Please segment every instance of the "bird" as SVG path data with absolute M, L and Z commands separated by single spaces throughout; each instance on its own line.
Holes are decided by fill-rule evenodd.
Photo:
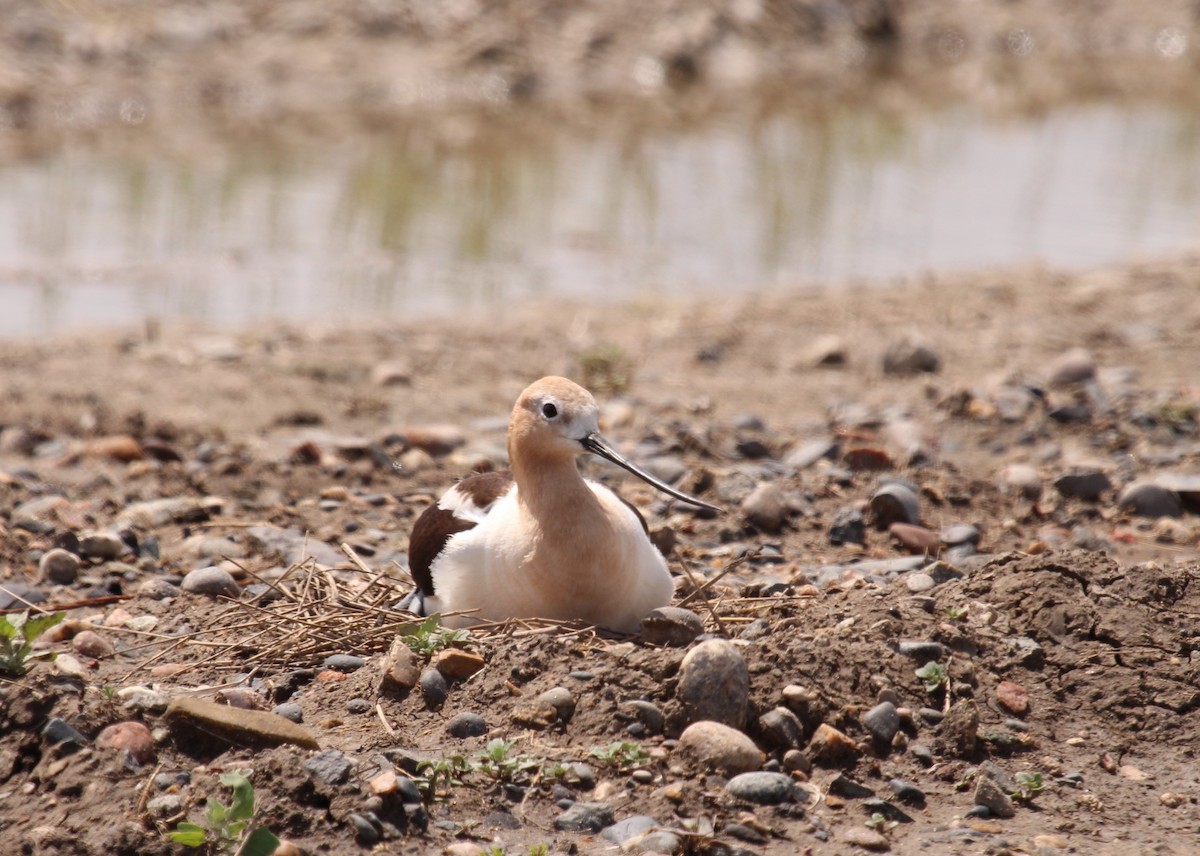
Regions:
M 691 505 L 717 512 L 721 509 L 669 486 L 622 457 L 598 431 L 599 408 L 592 394 L 571 380 L 550 375 L 531 383 L 516 400 L 506 433 L 510 470 L 469 475 L 456 483 L 418 517 L 409 536 L 409 569 L 416 586 L 406 607 L 421 616 L 472 609 L 470 616 L 445 616 L 443 623 L 450 627 L 513 618 L 575 619 L 619 633 L 636 633 L 643 618 L 654 609 L 669 604 L 675 589 L 664 557 L 650 540 L 644 517 L 605 485 L 582 478 L 575 459 L 589 452 L 627 470 L 660 491 Z

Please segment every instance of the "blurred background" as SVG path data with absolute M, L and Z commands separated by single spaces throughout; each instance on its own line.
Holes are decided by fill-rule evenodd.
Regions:
M 510 306 L 541 298 L 623 302 L 644 295 L 712 295 L 900 281 L 932 274 L 1031 264 L 1078 269 L 1190 252 L 1200 235 L 1200 105 L 1196 104 L 1198 7 L 1192 2 L 1010 2 L 1006 0 L 724 0 L 658 3 L 545 0 L 422 2 L 415 0 L 200 0 L 186 4 L 132 0 L 0 1 L 0 339 L 137 327 L 151 320 L 184 321 L 232 331 L 270 322 L 405 319 Z

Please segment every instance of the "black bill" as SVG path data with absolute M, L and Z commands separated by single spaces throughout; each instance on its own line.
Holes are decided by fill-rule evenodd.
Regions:
M 662 481 L 644 471 L 629 461 L 612 448 L 599 434 L 593 433 L 580 440 L 581 445 L 590 452 L 599 456 L 625 469 L 660 491 L 677 499 L 695 506 L 718 512 L 722 509 L 674 489 Z

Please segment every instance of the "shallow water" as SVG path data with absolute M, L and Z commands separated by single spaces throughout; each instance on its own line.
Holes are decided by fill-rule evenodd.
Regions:
M 1057 111 L 1043 118 L 997 121 L 964 110 L 907 118 L 850 110 L 823 116 L 785 111 L 752 123 L 717 122 L 701 129 L 621 138 L 567 136 L 467 152 L 434 147 L 415 134 L 318 146 L 240 148 L 204 157 L 178 158 L 69 153 L 0 167 L 0 338 L 139 324 L 147 318 L 185 318 L 232 330 L 266 320 L 404 318 L 544 297 L 626 300 L 645 294 L 712 294 L 845 283 L 1030 262 L 1077 268 L 1194 248 L 1200 238 L 1200 114 L 1164 108 L 1103 105 Z

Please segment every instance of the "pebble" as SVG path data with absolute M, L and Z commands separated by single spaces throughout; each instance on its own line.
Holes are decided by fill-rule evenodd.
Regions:
M 828 531 L 830 542 L 835 546 L 840 546 L 847 543 L 865 545 L 866 541 L 866 526 L 862 512 L 855 508 L 841 508 L 835 515 Z
M 54 664 L 55 670 L 64 675 L 75 678 L 81 678 L 85 676 L 87 671 L 81 662 L 75 657 L 67 653 L 59 653 L 54 660 Z
M 153 817 L 162 818 L 170 817 L 181 812 L 184 807 L 184 796 L 180 792 L 161 795 L 148 800 L 146 804 L 146 809 Z
M 154 600 L 164 600 L 179 596 L 181 588 L 160 577 L 153 577 L 141 583 L 137 589 L 138 595 Z
M 387 653 L 381 661 L 379 691 L 386 694 L 402 695 L 416 685 L 422 676 L 418 658 L 411 648 L 401 637 L 393 639 Z M 441 701 L 429 707 L 438 707 L 445 698 L 444 692 Z M 434 669 L 430 669 L 436 674 L 440 674 Z
M 141 530 L 151 530 L 173 523 L 195 523 L 207 521 L 210 517 L 210 505 L 221 505 L 220 501 L 203 500 L 187 497 L 172 497 L 135 503 L 124 508 L 117 516 L 115 522 L 119 528 L 126 526 Z
M 889 525 L 888 532 L 891 537 L 910 552 L 918 554 L 927 554 L 936 552 L 940 545 L 940 540 L 937 534 L 925 527 L 913 524 L 896 522 Z
M 555 710 L 558 720 L 564 723 L 571 721 L 576 709 L 576 701 L 570 690 L 560 686 L 549 689 L 536 696 L 536 703 L 550 706 Z
M 651 829 L 659 825 L 655 818 L 645 815 L 634 815 L 605 828 L 601 834 L 602 838 L 614 844 L 620 845 L 647 832 Z
M 974 796 L 974 804 L 986 807 L 991 815 L 1002 818 L 1009 818 L 1015 816 L 1015 806 L 1010 796 L 1002 790 L 994 780 L 986 776 L 980 776 L 977 780 Z
M 630 700 L 620 704 L 619 709 L 622 713 L 635 717 L 648 733 L 653 736 L 663 734 L 665 722 L 663 713 L 657 705 L 645 700 Z
M 683 708 L 689 723 L 704 720 L 711 720 L 739 729 L 745 725 L 749 695 L 749 676 L 746 663 L 740 651 L 726 639 L 709 639 L 691 649 L 684 658 L 680 668 L 676 696 Z
M 114 649 L 111 643 L 97 632 L 90 630 L 83 630 L 75 635 L 72 641 L 72 646 L 77 653 L 93 659 L 103 659 L 114 655 Z
M 1073 498 L 1091 502 L 1098 501 L 1103 493 L 1112 489 L 1112 484 L 1107 474 L 1097 469 L 1077 470 L 1059 477 L 1054 483 L 1055 487 L 1064 498 Z
M 871 789 L 852 779 L 844 773 L 839 773 L 828 785 L 828 792 L 849 799 L 864 799 L 873 797 L 874 793 Z
M 783 751 L 798 748 L 803 740 L 803 726 L 796 714 L 786 707 L 777 707 L 761 715 L 758 721 L 758 728 L 763 740 L 770 748 Z
M 703 620 L 693 611 L 682 607 L 666 606 L 653 609 L 642 621 L 640 630 L 643 641 L 649 644 L 676 647 L 684 647 L 704 632 Z
M 894 523 L 920 525 L 920 504 L 916 493 L 907 486 L 896 481 L 882 485 L 873 495 L 869 504 L 873 525 L 879 530 L 885 530 Z
M 567 774 L 563 777 L 566 783 L 579 790 L 592 790 L 596 785 L 596 771 L 591 765 L 581 762 L 575 762 L 568 765 Z
M 908 335 L 889 344 L 882 357 L 882 367 L 885 374 L 894 375 L 911 375 L 921 373 L 933 373 L 939 370 L 941 362 L 940 358 L 930 345 L 919 337 L 912 335 Z
M 361 815 L 356 813 L 350 813 L 347 818 L 351 826 L 354 828 L 356 840 L 361 844 L 365 846 L 371 846 L 379 842 L 381 836 L 379 830 L 367 819 Z
M 835 764 L 841 760 L 856 754 L 858 749 L 857 744 L 842 732 L 826 723 L 822 723 L 818 726 L 809 743 L 808 753 L 814 760 L 827 764 Z
M 737 839 L 754 844 L 765 844 L 768 840 L 766 836 L 753 827 L 745 824 L 735 822 L 726 824 L 723 830 L 725 834 Z
M 1182 506 L 1179 496 L 1172 490 L 1150 481 L 1134 481 L 1121 491 L 1117 501 L 1118 507 L 1135 515 L 1150 518 L 1159 518 L 1164 517 L 1177 518 L 1182 516 Z
M 700 767 L 717 771 L 721 775 L 729 776 L 760 770 L 764 757 L 751 738 L 736 729 L 718 722 L 700 721 L 688 726 L 680 736 L 677 752 L 696 761 Z
M 365 660 L 361 657 L 347 654 L 335 654 L 327 657 L 323 662 L 323 667 L 344 673 L 350 673 L 358 670 L 365 664 Z
M 926 799 L 924 792 L 915 785 L 902 779 L 894 778 L 888 782 L 890 788 L 899 800 L 914 806 L 919 806 L 923 805 Z
M 727 782 L 726 789 L 732 796 L 738 799 L 759 804 L 773 805 L 791 800 L 793 796 L 793 783 L 790 777 L 782 773 L 764 772 L 747 772 L 735 776 Z
M 878 742 L 885 745 L 890 745 L 900 726 L 900 718 L 895 705 L 889 701 L 884 701 L 871 708 L 861 719 L 862 725 L 872 736 Z
M 781 489 L 775 483 L 765 482 L 760 484 L 741 502 L 741 511 L 746 520 L 757 529 L 768 534 L 778 534 L 787 518 L 787 504 Z
M 913 572 L 904 577 L 905 584 L 909 592 L 916 594 L 931 590 L 937 584 L 931 575 L 922 572 Z
M 885 851 L 891 848 L 889 839 L 874 830 L 863 827 L 851 826 L 840 833 L 841 840 L 850 845 L 873 851 Z
M 346 708 L 348 712 L 359 715 L 369 713 L 373 708 L 372 704 L 368 699 L 362 698 L 352 698 L 346 704 Z
M 42 737 L 51 745 L 60 745 L 80 747 L 87 745 L 88 741 L 84 735 L 64 720 L 58 717 L 51 717 L 46 723 L 42 730 Z
M 939 533 L 939 538 L 942 544 L 951 547 L 967 544 L 976 546 L 980 543 L 982 536 L 978 528 L 969 524 L 955 524 L 943 528 Z
M 353 765 L 344 753 L 334 749 L 328 749 L 318 753 L 304 762 L 304 768 L 315 778 L 332 785 L 338 785 L 348 781 Z
M 935 641 L 917 641 L 905 640 L 898 643 L 898 653 L 919 660 L 939 660 L 943 658 L 946 652 L 944 646 Z
M 449 689 L 446 679 L 436 668 L 427 667 L 420 674 L 419 683 L 426 707 L 432 710 L 439 709 L 446 701 Z
M 999 705 L 1012 714 L 1019 716 L 1025 716 L 1030 708 L 1028 694 L 1024 687 L 1014 682 L 1005 680 L 999 683 L 996 688 L 996 698 Z
M 804 443 L 788 452 L 782 461 L 788 466 L 800 470 L 806 469 L 823 459 L 832 460 L 836 459 L 840 450 L 840 445 L 838 441 L 833 439 L 819 439 Z
M 55 548 L 46 552 L 39 561 L 39 570 L 42 581 L 62 585 L 71 585 L 77 578 L 81 563 L 80 558 L 73 553 L 61 548 Z
M 612 806 L 606 803 L 598 802 L 577 802 L 554 819 L 554 827 L 558 830 L 588 833 L 596 833 L 613 823 L 614 817 L 614 810 Z
M 126 721 L 109 725 L 100 732 L 96 739 L 95 743 L 98 748 L 126 751 L 137 764 L 144 765 L 152 762 L 155 758 L 154 742 L 150 731 L 144 724 L 134 721 Z
M 1082 348 L 1072 348 L 1051 361 L 1047 367 L 1046 374 L 1046 383 L 1051 386 L 1063 386 L 1080 383 L 1094 378 L 1096 373 L 1096 363 L 1090 352 Z
M 446 730 L 451 736 L 462 739 L 481 736 L 487 733 L 488 728 L 485 718 L 473 712 L 462 712 L 450 718 L 446 724 Z
M 181 586 L 182 591 L 197 594 L 212 596 L 225 596 L 236 599 L 240 594 L 240 589 L 231 575 L 223 569 L 216 566 L 211 566 L 190 571 L 183 579 Z
M 102 562 L 117 559 L 129 549 L 120 536 L 112 532 L 91 532 L 81 536 L 79 540 L 79 553 L 93 560 Z
M 915 759 L 925 767 L 931 767 L 934 763 L 934 757 L 931 750 L 923 744 L 914 743 L 910 744 L 909 751 Z
M 286 702 L 272 707 L 272 712 L 293 722 L 298 723 L 302 723 L 302 710 L 300 704 L 293 702 Z
M 165 693 L 141 686 L 132 686 L 123 688 L 117 691 L 117 697 L 121 699 L 126 710 L 159 715 L 165 712 L 169 704 L 170 699 Z
M 179 742 L 185 744 L 191 736 L 184 730 L 194 730 L 225 737 L 240 745 L 270 745 L 291 744 L 310 749 L 320 749 L 318 741 L 306 728 L 270 712 L 253 710 L 246 710 L 186 696 L 172 698 L 165 714 L 165 722 Z
M 1035 501 L 1040 498 L 1043 489 L 1042 480 L 1036 468 L 1030 464 L 1020 463 L 1013 463 L 1001 470 L 998 480 L 998 486 L 1002 492 L 1012 495 L 1017 495 L 1031 501 Z
M 449 680 L 464 680 L 474 675 L 484 668 L 485 662 L 481 655 L 455 648 L 448 648 L 439 652 L 431 661 L 431 665 L 439 671 Z

